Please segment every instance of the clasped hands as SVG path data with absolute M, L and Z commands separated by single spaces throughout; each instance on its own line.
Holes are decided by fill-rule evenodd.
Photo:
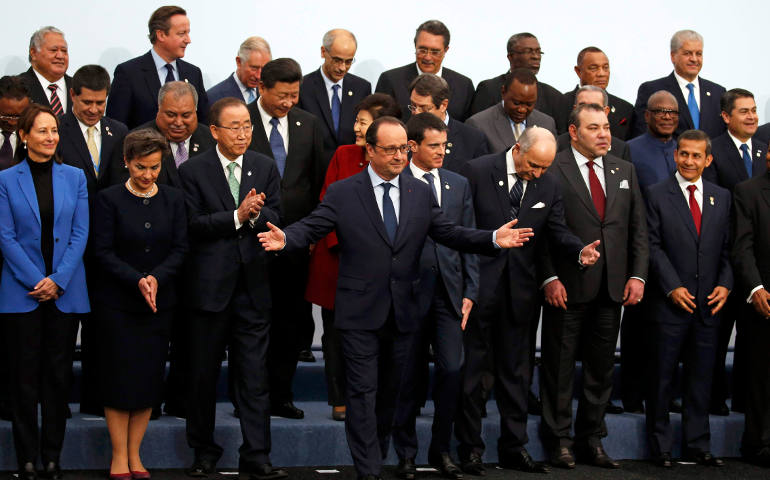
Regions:
M 263 192 L 257 193 L 253 187 L 247 194 L 237 210 L 238 219 L 241 223 L 245 223 L 248 220 L 256 218 L 264 205 L 266 196 Z
M 682 286 L 674 289 L 669 295 L 669 298 L 672 303 L 689 313 L 693 313 L 697 307 L 694 301 L 695 298 L 686 287 Z M 729 293 L 727 288 L 720 286 L 716 286 L 707 298 L 709 306 L 714 305 L 711 311 L 711 315 L 714 315 L 721 310 L 725 303 Z
M 148 275 L 140 279 L 138 283 L 138 287 L 146 302 L 153 312 L 153 313 L 157 313 L 156 297 L 158 288 L 158 283 L 156 278 L 152 275 Z
M 59 297 L 59 286 L 52 280 L 48 277 L 45 277 L 37 283 L 32 291 L 27 294 L 33 297 L 39 302 L 42 302 L 50 300 L 57 300 Z

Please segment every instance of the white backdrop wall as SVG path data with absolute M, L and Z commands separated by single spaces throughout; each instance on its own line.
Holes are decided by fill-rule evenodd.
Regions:
M 763 55 L 767 36 L 763 33 L 770 13 L 770 3 L 757 0 L 736 2 L 701 0 L 696 7 L 672 0 L 570 2 L 550 0 L 523 2 L 511 0 L 489 1 L 454 0 L 323 2 L 308 0 L 268 1 L 239 0 L 221 1 L 186 0 L 177 4 L 187 9 L 191 22 L 192 41 L 185 58 L 202 69 L 207 89 L 232 72 L 239 43 L 250 35 L 261 35 L 270 42 L 274 58 L 288 56 L 298 60 L 306 74 L 320 65 L 320 45 L 323 32 L 336 26 L 352 30 L 358 38 L 359 48 L 351 71 L 371 81 L 374 86 L 381 71 L 413 61 L 413 31 L 422 21 L 436 17 L 446 23 L 453 35 L 444 65 L 471 77 L 475 85 L 508 69 L 504 43 L 511 34 L 525 30 L 536 34 L 545 53 L 539 78 L 562 91 L 573 89 L 577 79 L 572 69 L 578 50 L 591 44 L 600 47 L 609 55 L 611 66 L 610 92 L 634 103 L 639 82 L 667 75 L 672 69 L 669 57 L 669 38 L 674 31 L 692 27 L 706 37 L 703 76 L 728 88 L 745 87 L 755 94 L 762 123 L 770 119 L 770 64 Z M 152 10 L 166 3 L 144 0 L 99 3 L 92 0 L 70 0 L 65 3 L 41 0 L 33 4 L 19 4 L 0 34 L 0 74 L 16 74 L 28 68 L 27 53 L 30 34 L 40 26 L 51 24 L 65 31 L 70 50 L 70 74 L 84 64 L 99 63 L 112 73 L 116 64 L 148 51 L 147 21 Z

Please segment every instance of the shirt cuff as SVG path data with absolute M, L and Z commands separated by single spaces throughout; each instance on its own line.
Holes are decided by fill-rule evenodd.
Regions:
M 746 303 L 750 303 L 749 304 L 752 302 L 752 298 L 755 292 L 756 292 L 761 289 L 764 289 L 763 285 L 760 284 L 752 289 L 746 301 Z
M 544 288 L 546 285 L 555 280 L 558 280 L 558 276 L 551 276 L 544 280 L 540 286 L 540 289 Z
M 492 241 L 496 249 L 502 249 L 502 247 L 496 242 L 497 230 L 494 230 L 493 233 L 492 237 Z
M 234 221 L 235 229 L 237 230 L 241 228 L 242 224 L 239 219 L 238 216 L 238 212 L 236 209 L 234 212 Z
M 639 277 L 633 276 L 629 278 L 634 279 L 636 279 L 640 281 L 644 284 L 646 284 L 646 283 L 645 279 Z

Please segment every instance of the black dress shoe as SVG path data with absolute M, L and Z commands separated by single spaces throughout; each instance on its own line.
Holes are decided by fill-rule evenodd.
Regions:
M 677 413 L 681 414 L 683 409 L 681 402 L 677 400 L 671 400 L 669 404 L 669 412 L 672 413 Z
M 301 352 L 300 350 L 298 357 L 298 361 L 303 362 L 312 363 L 316 362 L 316 360 L 311 350 L 302 350 Z
M 580 450 L 576 449 L 576 452 L 581 462 L 601 468 L 616 469 L 620 468 L 620 464 L 607 455 L 606 451 L 604 450 L 602 446 L 597 446 L 593 447 L 588 447 Z
M 215 473 L 215 462 L 211 460 L 200 458 L 196 458 L 191 466 L 187 471 L 186 469 L 186 474 L 191 477 L 204 478 L 211 474 Z
M 462 462 L 460 466 L 463 471 L 468 474 L 478 476 L 486 476 L 486 470 L 483 464 L 480 454 L 473 452 L 471 452 L 467 460 Z
M 67 419 L 71 419 L 72 417 L 72 413 L 71 409 L 68 404 L 66 407 L 65 414 L 65 418 Z
M 45 463 L 43 471 L 40 472 L 39 477 L 54 480 L 59 480 L 63 479 L 63 475 L 59 464 L 52 461 L 50 461 Z
M 618 405 L 613 404 L 612 402 L 608 402 L 608 403 L 605 410 L 607 414 L 621 414 L 625 412 L 624 408 Z
M 163 410 L 164 415 L 172 416 L 180 418 L 186 418 L 186 413 L 185 409 L 173 404 L 165 403 Z
M 550 468 L 543 463 L 535 462 L 528 453 L 527 451 L 522 449 L 521 451 L 498 456 L 500 457 L 499 466 L 505 469 L 512 469 L 530 473 L 550 473 Z
M 662 453 L 660 456 L 654 459 L 654 464 L 660 467 L 665 468 L 672 468 L 673 466 L 672 458 L 670 453 Z
M 542 400 L 538 397 L 530 390 L 528 394 L 528 414 L 535 416 L 541 416 L 543 407 L 542 406 Z
M 304 411 L 298 408 L 294 405 L 292 401 L 289 401 L 281 404 L 272 405 L 271 410 L 271 415 L 276 416 L 292 419 L 304 419 Z
M 429 453 L 428 457 L 430 465 L 437 469 L 443 476 L 452 480 L 463 480 L 463 475 L 461 469 L 454 463 L 449 453 L 447 452 L 442 452 L 438 454 L 433 454 Z
M 708 412 L 712 415 L 723 416 L 729 416 L 730 412 L 726 404 L 723 402 L 720 404 L 712 404 Z
M 233 417 L 240 419 L 241 418 L 240 413 L 240 411 L 238 407 L 236 406 L 233 411 Z
M 34 463 L 32 462 L 26 462 L 19 470 L 18 474 L 18 478 L 22 480 L 37 480 L 37 475 Z
M 566 469 L 574 469 L 576 466 L 575 458 L 573 454 L 568 447 L 561 447 L 553 453 L 550 458 L 550 462 L 554 467 Z
M 685 459 L 689 461 L 692 461 L 700 465 L 718 467 L 722 467 L 725 465 L 722 459 L 714 456 L 709 452 L 698 452 L 694 454 L 687 456 Z
M 626 413 L 639 414 L 645 414 L 644 404 L 641 402 L 623 402 L 623 407 Z
M 239 474 L 242 475 L 249 474 L 249 480 L 274 480 L 288 477 L 288 473 L 286 470 L 274 468 L 270 463 L 258 464 L 252 464 L 250 463 L 245 466 L 240 464 L 239 468 Z
M 406 480 L 414 480 L 416 473 L 416 466 L 413 458 L 403 458 L 405 459 L 400 459 L 396 470 L 396 475 L 400 478 Z

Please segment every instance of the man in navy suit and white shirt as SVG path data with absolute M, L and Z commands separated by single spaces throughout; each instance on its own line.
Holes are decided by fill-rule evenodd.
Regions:
M 176 6 L 163 6 L 154 11 L 148 22 L 149 38 L 152 44 L 150 51 L 145 54 L 118 65 L 114 72 L 112 90 L 107 107 L 107 115 L 125 124 L 132 129 L 153 119 L 158 110 L 157 96 L 161 85 L 173 81 L 184 81 L 192 84 L 196 89 L 198 96 L 197 112 L 199 121 L 205 124 L 209 105 L 203 83 L 201 69 L 182 60 L 187 47 L 190 43 L 190 23 L 185 10 Z
M 248 37 L 240 46 L 236 60 L 236 68 L 235 72 L 206 92 L 209 103 L 212 104 L 222 98 L 228 97 L 241 98 L 248 104 L 252 102 L 259 97 L 258 87 L 263 66 L 272 59 L 270 47 L 266 40 L 257 36 Z
M 674 176 L 650 188 L 646 197 L 650 256 L 649 318 L 652 322 L 652 368 L 649 376 L 651 388 L 647 403 L 647 436 L 655 463 L 665 468 L 672 467 L 671 455 L 674 437 L 668 410 L 673 390 L 672 379 L 681 359 L 685 365 L 682 380 L 683 410 L 683 459 L 710 466 L 724 466 L 723 461 L 710 454 L 709 408 L 712 374 L 719 331 L 719 315 L 733 286 L 733 277 L 729 256 L 731 199 L 727 190 L 701 178 L 702 172 L 712 161 L 709 139 L 703 131 L 689 130 L 679 136 L 675 155 L 677 170 Z
M 644 114 L 649 96 L 659 90 L 667 90 L 675 96 L 680 107 L 679 123 L 675 135 L 679 134 L 688 129 L 699 129 L 706 132 L 710 138 L 714 138 L 724 132 L 725 128 L 720 118 L 720 98 L 725 91 L 724 87 L 699 76 L 703 59 L 703 37 L 693 30 L 680 30 L 672 36 L 670 44 L 670 55 L 674 70 L 669 76 L 642 83 L 638 90 L 632 126 L 629 138 L 641 135 L 646 129 Z
M 360 101 L 371 93 L 371 85 L 369 81 L 348 72 L 354 62 L 357 48 L 357 40 L 351 32 L 343 29 L 335 29 L 327 32 L 323 37 L 320 56 L 325 60 L 320 68 L 304 76 L 298 106 L 302 109 L 311 113 L 320 119 L 324 135 L 324 148 L 325 162 L 329 162 L 338 146 L 355 143 L 353 127 L 355 119 L 355 108 Z

